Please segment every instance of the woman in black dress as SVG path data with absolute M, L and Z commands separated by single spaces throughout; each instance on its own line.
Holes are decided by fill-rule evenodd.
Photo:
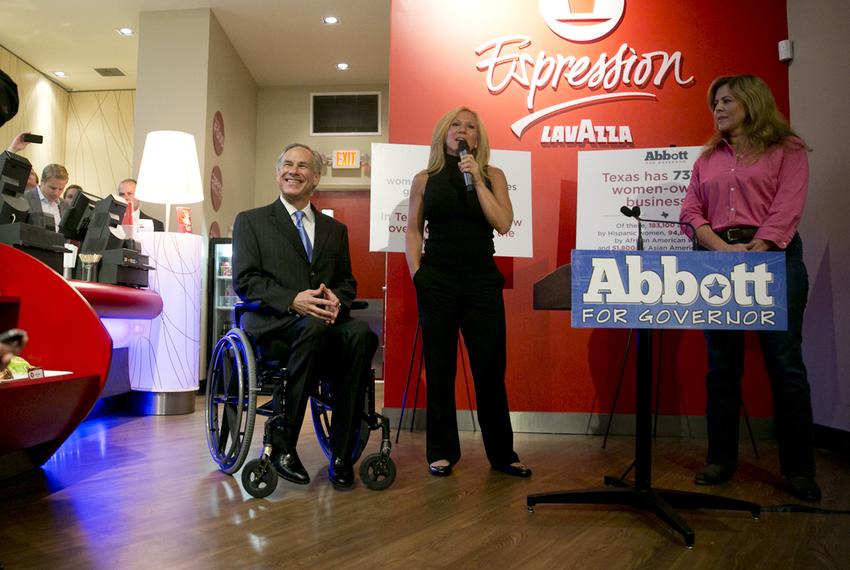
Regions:
M 427 169 L 417 174 L 411 187 L 406 242 L 407 262 L 416 290 L 425 357 L 427 389 L 427 458 L 430 474 L 446 477 L 460 457 L 455 398 L 458 329 L 463 333 L 474 380 L 479 421 L 487 456 L 493 469 L 520 477 L 529 477 L 532 471 L 520 462 L 514 450 L 505 383 L 506 345 L 505 316 L 502 294 L 504 279 L 494 262 L 493 229 L 504 234 L 511 228 L 513 213 L 505 176 L 501 170 L 488 164 L 490 151 L 486 133 L 475 112 L 463 107 L 449 111 L 435 126 Z M 428 239 L 424 241 L 424 223 L 428 220 Z

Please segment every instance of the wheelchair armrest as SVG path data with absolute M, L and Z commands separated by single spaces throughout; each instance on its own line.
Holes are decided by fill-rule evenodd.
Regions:
M 233 307 L 234 313 L 234 321 L 236 326 L 240 326 L 242 317 L 246 312 L 257 311 L 261 307 L 261 303 L 257 301 L 248 302 L 240 301 L 235 303 Z

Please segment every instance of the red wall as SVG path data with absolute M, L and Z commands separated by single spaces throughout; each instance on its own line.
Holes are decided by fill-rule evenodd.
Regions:
M 353 272 L 358 282 L 358 299 L 383 299 L 383 292 L 385 261 L 385 253 L 369 253 L 369 240 L 370 208 L 368 191 L 321 191 L 314 194 L 312 200 L 318 209 L 334 209 L 334 218 L 346 224 L 349 232 L 349 242 Z
M 788 109 L 788 69 L 777 60 L 777 42 L 787 37 L 785 1 L 719 0 L 709 3 L 668 0 L 626 0 L 625 14 L 618 27 L 601 40 L 579 44 L 565 40 L 550 31 L 538 10 L 538 2 L 523 0 L 469 0 L 459 3 L 448 0 L 392 0 L 391 8 L 390 99 L 390 143 L 429 144 L 433 125 L 449 109 L 462 104 L 479 111 L 494 148 L 532 151 L 534 258 L 501 260 L 511 286 L 505 293 L 508 321 L 508 388 L 512 411 L 608 412 L 628 333 L 620 331 L 570 329 L 568 312 L 532 311 L 532 284 L 566 262 L 575 243 L 575 207 L 577 152 L 586 149 L 699 145 L 711 135 L 712 126 L 704 95 L 712 79 L 720 74 L 757 73 L 770 84 L 783 111 Z M 508 129 L 511 123 L 526 116 L 528 91 L 513 82 L 498 95 L 488 91 L 484 73 L 475 66 L 489 54 L 476 55 L 474 48 L 501 35 L 529 35 L 533 44 L 521 52 L 536 58 L 538 53 L 587 56 L 594 62 L 602 51 L 612 55 L 626 42 L 640 54 L 656 51 L 682 52 L 682 76 L 694 79 L 684 87 L 668 76 L 661 86 L 618 85 L 611 89 L 575 89 L 567 84 L 539 90 L 532 111 L 582 97 L 620 91 L 638 91 L 655 95 L 656 101 L 632 100 L 581 107 L 538 122 L 518 138 Z M 416 320 L 415 298 L 403 254 L 389 254 L 387 272 L 388 293 L 385 406 L 400 407 Z M 663 338 L 661 414 L 703 414 L 705 354 L 701 333 L 666 331 Z M 539 140 L 544 125 L 576 125 L 585 118 L 597 125 L 629 125 L 635 143 L 629 145 L 564 144 L 544 147 Z M 745 396 L 750 415 L 767 416 L 772 411 L 755 337 L 750 345 Z M 631 409 L 632 394 L 624 394 L 619 411 Z M 462 382 L 458 382 L 458 402 L 466 402 Z

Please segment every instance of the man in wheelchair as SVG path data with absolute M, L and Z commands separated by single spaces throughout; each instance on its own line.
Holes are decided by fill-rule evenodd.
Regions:
M 321 177 L 322 157 L 305 145 L 296 143 L 287 146 L 278 158 L 275 171 L 281 197 L 269 205 L 240 213 L 236 218 L 233 231 L 233 280 L 235 292 L 254 309 L 244 314 L 241 325 L 262 346 L 283 342 L 288 348 L 286 393 L 275 390 L 272 398 L 276 415 L 272 430 L 265 430 L 273 448 L 272 465 L 279 476 L 297 484 L 309 484 L 309 475 L 298 457 L 296 446 L 308 399 L 315 388 L 319 372 L 330 361 L 340 373 L 333 383 L 333 418 L 330 437 L 331 459 L 329 478 L 335 487 L 350 487 L 354 480 L 352 453 L 367 383 L 371 380 L 371 362 L 378 345 L 378 338 L 363 321 L 350 317 L 349 310 L 356 294 L 356 281 L 351 271 L 348 235 L 345 225 L 321 213 L 311 205 L 310 198 Z

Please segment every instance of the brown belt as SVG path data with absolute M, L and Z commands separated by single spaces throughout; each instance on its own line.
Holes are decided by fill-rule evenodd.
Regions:
M 733 227 L 717 232 L 720 238 L 727 243 L 748 242 L 755 236 L 759 228 L 751 227 Z

